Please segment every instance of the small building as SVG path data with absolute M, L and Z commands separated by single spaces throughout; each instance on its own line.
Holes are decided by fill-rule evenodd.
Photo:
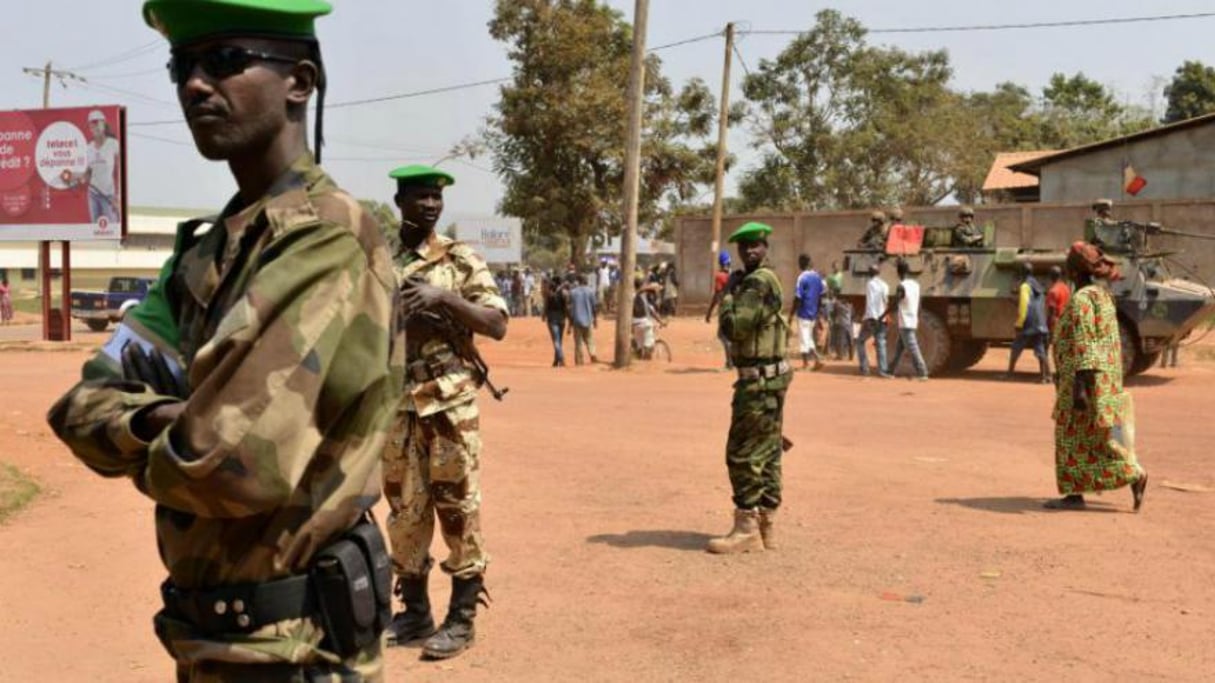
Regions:
M 998 152 L 981 188 L 982 199 L 985 204 L 1040 202 L 1039 179 L 1036 175 L 1012 170 L 1012 166 L 1032 161 L 1056 154 L 1059 150 L 1041 150 L 1035 151 Z
M 128 235 L 121 243 L 110 241 L 73 241 L 70 252 L 73 289 L 91 289 L 103 287 L 112 276 L 155 276 L 171 254 L 178 222 L 208 214 L 203 210 L 139 207 L 130 207 L 128 215 Z M 8 278 L 16 297 L 36 296 L 39 286 L 38 242 L 0 242 L 0 275 Z M 58 279 L 61 271 L 61 249 L 56 243 L 51 250 L 51 273 L 53 279 Z
M 1182 199 L 1209 199 L 1215 196 L 1215 114 L 1208 114 L 1167 125 L 1014 163 L 1008 167 L 1014 172 L 1038 177 L 1039 202 L 1090 202 L 1095 198 L 1157 200 Z

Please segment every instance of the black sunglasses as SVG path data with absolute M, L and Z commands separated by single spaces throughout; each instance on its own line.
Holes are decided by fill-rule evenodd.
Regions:
M 226 45 L 215 47 L 200 53 L 173 52 L 167 66 L 171 82 L 183 85 L 190 77 L 197 65 L 208 75 L 218 79 L 226 78 L 243 72 L 255 61 L 275 61 L 285 63 L 298 63 L 299 59 L 253 50 L 237 46 Z

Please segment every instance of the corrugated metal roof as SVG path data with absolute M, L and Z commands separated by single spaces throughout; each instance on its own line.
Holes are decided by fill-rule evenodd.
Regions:
M 1043 166 L 1065 159 L 1112 147 L 1172 133 L 1179 130 L 1205 125 L 1215 122 L 1215 113 L 1213 113 L 1134 133 L 1056 152 L 1048 155 L 1028 160 L 1024 160 L 1013 164 L 1015 171 L 1037 175 Z
M 1037 176 L 1012 170 L 1012 166 L 1029 162 L 1033 160 L 1057 154 L 1058 150 L 1039 150 L 1037 151 L 1003 152 L 997 153 L 992 165 L 982 186 L 982 191 L 989 191 L 1008 190 L 1038 186 L 1039 180 Z

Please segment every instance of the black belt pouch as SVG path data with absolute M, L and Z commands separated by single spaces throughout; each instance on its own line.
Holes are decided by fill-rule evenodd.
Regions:
M 326 634 L 326 647 L 341 657 L 350 657 L 377 640 L 390 619 L 391 601 L 391 575 L 390 564 L 382 537 L 377 526 L 371 523 L 361 523 L 346 533 L 337 541 L 318 553 L 312 564 L 311 575 L 320 608 L 320 614 Z

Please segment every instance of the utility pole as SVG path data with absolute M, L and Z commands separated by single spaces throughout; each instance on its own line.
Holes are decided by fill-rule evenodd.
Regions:
M 42 338 L 49 341 L 52 337 L 51 304 L 51 242 L 44 240 L 39 243 L 39 265 L 42 306 Z M 70 241 L 61 241 L 61 299 L 59 336 L 62 341 L 71 341 L 70 289 L 71 285 L 70 264 Z M 83 82 L 87 79 L 69 71 L 52 69 L 52 60 L 48 61 L 42 69 L 25 67 L 21 70 L 26 74 L 43 77 L 43 109 L 50 109 L 50 89 L 52 76 L 58 79 L 66 87 L 66 80 L 77 80 Z M 45 191 L 49 193 L 49 187 Z
M 633 27 L 633 43 L 628 91 L 629 116 L 626 143 L 624 194 L 625 227 L 621 234 L 621 272 L 617 311 L 614 367 L 619 368 L 627 367 L 631 363 L 632 303 L 634 294 L 633 277 L 636 262 L 635 243 L 637 234 L 641 127 L 644 98 L 644 64 L 649 0 L 636 0 Z
M 725 48 L 718 131 L 718 139 L 715 178 L 715 191 L 712 215 L 711 256 L 714 260 L 720 248 L 721 242 L 725 163 L 727 156 L 727 140 L 732 57 L 734 42 L 734 22 L 726 24 L 725 35 Z M 715 259 L 710 266 L 709 272 L 714 273 L 718 267 Z M 714 279 L 709 278 L 711 288 Z

